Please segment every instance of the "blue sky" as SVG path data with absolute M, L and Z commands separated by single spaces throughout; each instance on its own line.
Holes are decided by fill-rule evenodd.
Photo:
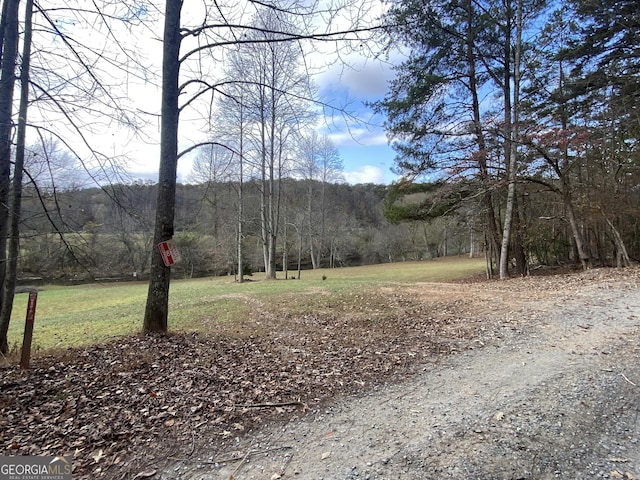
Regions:
M 365 103 L 382 99 L 387 91 L 387 82 L 393 78 L 393 72 L 389 64 L 360 57 L 351 56 L 348 60 L 352 67 L 337 65 L 330 68 L 316 79 L 319 86 L 319 93 L 324 102 L 334 105 L 344 105 L 350 116 L 336 112 L 329 118 L 325 118 L 325 125 L 322 129 L 331 139 L 339 150 L 344 166 L 344 178 L 349 183 L 380 183 L 389 184 L 398 177 L 390 171 L 394 161 L 395 153 L 389 145 L 382 125 L 385 118 L 375 115 Z
M 319 75 L 315 79 L 319 89 L 319 95 L 322 101 L 337 108 L 332 112 L 326 108 L 324 117 L 319 123 L 320 133 L 328 135 L 338 150 L 344 166 L 343 176 L 346 182 L 351 184 L 366 183 L 389 184 L 398 178 L 390 171 L 394 163 L 395 152 L 388 144 L 386 134 L 382 126 L 384 119 L 374 114 L 365 103 L 381 99 L 385 95 L 388 81 L 394 76 L 389 65 L 383 63 L 352 57 L 353 68 L 335 65 Z M 133 168 L 142 178 L 156 179 L 156 171 L 148 171 L 152 161 L 142 161 L 140 167 Z M 189 157 L 180 161 L 178 169 L 179 181 L 186 181 L 191 170 Z M 149 150 L 143 157 L 154 159 L 159 158 Z M 183 137 L 189 137 L 183 124 L 180 129 Z M 189 146 L 189 142 L 183 139 L 183 147 Z M 347 114 L 340 111 L 343 107 Z M 197 137 L 190 141 L 197 142 Z
M 345 165 L 344 177 L 346 182 L 351 184 L 364 183 L 389 184 L 398 177 L 390 171 L 393 164 L 394 153 L 389 147 L 381 145 L 364 146 L 359 145 L 357 146 L 344 146 L 340 148 L 341 156 Z

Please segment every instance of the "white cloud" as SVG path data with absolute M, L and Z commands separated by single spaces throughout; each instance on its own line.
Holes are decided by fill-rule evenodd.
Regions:
M 364 165 L 355 170 L 345 171 L 344 170 L 343 175 L 347 183 L 352 184 L 364 184 L 368 183 L 381 184 L 386 184 L 390 182 L 382 168 L 370 165 Z
M 342 80 L 352 96 L 362 98 L 373 99 L 381 97 L 386 93 L 387 89 L 388 81 L 393 78 L 393 73 L 387 65 L 377 62 L 370 62 L 359 68 L 346 70 L 342 76 Z
M 343 64 L 335 64 L 330 66 L 315 78 L 324 95 L 335 95 L 346 94 L 348 98 L 357 99 L 375 100 L 384 96 L 387 91 L 388 82 L 395 77 L 391 64 L 365 57 L 353 55 L 347 57 L 350 63 L 348 66 Z
M 388 142 L 387 137 L 384 131 L 368 129 L 363 127 L 353 127 L 347 130 L 327 133 L 327 135 L 336 147 L 378 146 L 387 145 Z

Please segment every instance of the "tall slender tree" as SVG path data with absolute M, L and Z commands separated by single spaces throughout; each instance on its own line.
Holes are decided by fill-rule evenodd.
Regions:
M 98 150 L 90 139 L 94 123 L 101 126 L 101 122 L 86 122 L 87 118 L 99 111 L 106 118 L 133 126 L 129 113 L 119 101 L 123 98 L 116 92 L 121 85 L 108 85 L 113 69 L 101 68 L 115 59 L 108 45 L 101 43 L 99 48 L 93 48 L 65 29 L 57 16 L 65 19 L 76 18 L 85 26 L 90 22 L 97 33 L 107 21 L 110 33 L 116 22 L 132 23 L 128 15 L 120 16 L 120 7 L 110 2 L 94 2 L 91 8 L 80 9 L 67 5 L 46 9 L 36 1 L 29 1 L 24 9 L 20 9 L 20 1 L 4 1 L 3 6 L 3 45 L 0 104 L 2 139 L 2 164 L 0 168 L 0 198 L 5 195 L 12 154 L 13 124 L 18 123 L 16 158 L 13 186 L 14 195 L 10 204 L 3 198 L 0 209 L 0 264 L 3 305 L 1 309 L 0 348 L 6 349 L 6 331 L 10 319 L 15 278 L 4 280 L 6 260 L 12 276 L 18 273 L 13 266 L 17 259 L 17 236 L 11 233 L 12 248 L 8 250 L 9 259 L 5 258 L 8 224 L 13 223 L 14 230 L 21 219 L 20 192 L 22 169 L 20 162 L 25 159 L 23 149 L 27 138 L 26 107 L 28 103 L 31 112 L 28 128 L 40 138 L 56 138 L 81 164 L 86 175 L 102 186 L 114 177 L 116 161 L 113 155 L 105 155 Z M 21 106 L 17 121 L 12 116 L 14 100 L 13 85 L 18 78 L 21 82 Z M 17 25 L 24 21 L 23 54 L 19 59 L 16 54 L 19 38 Z M 132 52 L 118 43 L 120 48 L 115 56 Z M 118 44 L 115 38 L 107 34 L 108 39 Z M 21 71 L 20 77 L 15 72 L 19 66 Z M 58 47 L 51 50 L 52 41 Z M 135 8 L 135 1 L 128 8 Z
M 143 327 L 144 332 L 166 332 L 168 328 L 168 318 L 170 274 L 170 266 L 165 265 L 158 247 L 159 243 L 172 239 L 174 232 L 174 224 L 178 151 L 179 96 L 180 92 L 179 80 L 180 68 L 180 49 L 182 38 L 180 31 L 182 0 L 166 0 L 163 37 L 162 88 L 161 107 L 161 123 L 160 136 L 161 144 L 155 221 L 150 278 Z
M 575 121 L 576 102 L 572 101 L 569 94 L 570 84 L 570 62 L 558 56 L 560 52 L 568 46 L 572 33 L 572 21 L 567 6 L 556 11 L 539 38 L 540 42 L 537 49 L 538 59 L 535 69 L 535 77 L 527 88 L 528 101 L 523 105 L 527 121 L 523 128 L 521 140 L 531 159 L 541 160 L 543 162 L 529 161 L 528 173 L 525 180 L 544 185 L 561 199 L 566 220 L 570 227 L 579 260 L 585 270 L 590 266 L 590 257 L 578 216 L 575 202 L 576 192 L 576 170 L 582 161 L 578 153 L 581 144 L 586 138 L 587 131 Z
M 397 164 L 400 172 L 410 179 L 436 172 L 462 177 L 478 178 L 485 218 L 487 246 L 491 255 L 487 274 L 492 274 L 494 265 L 498 265 L 501 239 L 494 196 L 497 174 L 490 160 L 491 149 L 487 137 L 489 129 L 486 110 L 481 103 L 489 84 L 490 76 L 488 60 L 484 58 L 486 35 L 479 35 L 491 27 L 491 18 L 483 2 L 432 2 L 410 1 L 396 4 L 389 10 L 386 21 L 391 42 L 399 43 L 409 50 L 409 58 L 397 67 L 397 77 L 391 82 L 389 92 L 384 100 L 375 104 L 376 109 L 387 116 L 386 126 L 397 153 Z
M 9 204 L 8 247 L 7 257 L 6 276 L 1 292 L 0 315 L 0 352 L 4 353 L 8 351 L 7 335 L 11 316 L 17 278 L 17 272 L 20 243 L 20 234 L 19 227 L 21 218 L 23 171 L 25 158 L 26 140 L 27 113 L 29 98 L 29 73 L 31 52 L 33 0 L 26 0 L 24 24 L 24 35 L 21 68 L 19 77 L 21 85 L 14 170 Z
M 169 239 L 173 236 L 176 175 L 178 157 L 196 148 L 196 144 L 179 153 L 177 147 L 179 112 L 209 94 L 222 91 L 219 79 L 198 75 L 179 83 L 181 66 L 187 76 L 187 66 L 197 73 L 206 69 L 203 59 L 215 63 L 215 54 L 233 45 L 244 45 L 254 47 L 257 61 L 261 61 L 264 68 L 243 84 L 258 87 L 253 91 L 247 88 L 247 93 L 256 97 L 242 102 L 250 106 L 255 99 L 260 107 L 256 113 L 255 127 L 253 133 L 259 147 L 259 164 L 263 173 L 262 192 L 263 236 L 267 277 L 275 277 L 275 253 L 278 228 L 278 182 L 288 159 L 285 149 L 291 125 L 300 117 L 293 106 L 297 97 L 289 92 L 289 87 L 296 87 L 299 76 L 289 80 L 284 72 L 295 67 L 301 42 L 321 39 L 327 42 L 362 41 L 363 35 L 372 33 L 372 28 L 352 25 L 346 29 L 336 30 L 334 25 L 321 25 L 322 32 L 313 31 L 318 12 L 338 12 L 345 6 L 333 5 L 319 7 L 315 4 L 270 5 L 254 4 L 249 5 L 262 15 L 253 17 L 257 22 L 244 23 L 243 9 L 236 22 L 231 22 L 225 8 L 233 15 L 239 12 L 233 5 L 223 5 L 217 2 L 202 2 L 203 14 L 194 27 L 181 26 L 181 10 L 183 3 L 179 0 L 166 0 L 163 48 L 163 63 L 161 139 L 161 153 L 155 235 L 157 243 Z M 154 251 L 143 329 L 147 332 L 167 331 L 170 276 L 169 267 L 164 267 L 159 251 Z M 289 106 L 291 115 L 285 119 L 277 115 L 278 109 Z M 178 99 L 179 93 L 185 93 L 186 98 L 181 106 Z M 188 96 L 189 88 L 197 91 Z M 357 5 L 360 14 L 364 7 Z M 290 16 L 297 21 L 286 20 Z M 294 80 L 294 86 L 286 82 Z M 182 44 L 184 52 L 179 51 Z
M 296 170 L 307 182 L 307 199 L 306 226 L 309 237 L 310 254 L 313 268 L 319 268 L 321 264 L 321 257 L 325 248 L 326 226 L 326 189 L 328 184 L 341 180 L 343 166 L 338 150 L 329 138 L 325 135 L 320 135 L 313 130 L 301 137 L 297 154 L 298 160 Z
M 308 101 L 311 97 L 308 77 L 300 68 L 302 52 L 297 43 L 284 41 L 290 34 L 276 32 L 295 32 L 295 27 L 288 15 L 264 7 L 258 11 L 252 22 L 254 30 L 246 35 L 254 43 L 242 45 L 234 54 L 229 72 L 234 82 L 240 83 L 246 91 L 241 105 L 251 126 L 249 134 L 253 144 L 252 150 L 256 157 L 254 162 L 258 167 L 261 184 L 261 227 L 266 278 L 276 278 L 276 249 L 280 218 L 281 180 L 292 152 L 291 143 L 296 129 L 301 128 L 302 121 L 307 119 Z
M 3 37 L 2 50 L 2 57 L 0 61 L 0 291 L 4 291 L 7 263 L 7 236 L 9 229 L 9 221 L 10 217 L 9 204 L 11 165 L 13 134 L 14 88 L 16 81 L 16 67 L 18 54 L 19 28 L 19 0 L 11 1 L 5 0 L 3 4 L 2 17 L 0 21 Z M 0 339 L 0 349 L 6 350 L 6 333 Z

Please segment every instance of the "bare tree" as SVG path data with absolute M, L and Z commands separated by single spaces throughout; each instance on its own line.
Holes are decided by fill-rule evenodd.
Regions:
M 163 45 L 161 114 L 161 124 L 160 137 L 161 143 L 158 186 L 153 244 L 150 277 L 143 327 L 144 332 L 166 332 L 168 328 L 168 301 L 170 278 L 170 267 L 165 265 L 157 246 L 162 242 L 171 239 L 174 233 L 174 216 L 178 152 L 178 126 L 180 109 L 178 100 L 180 93 L 179 81 L 180 67 L 179 55 L 182 38 L 180 32 L 180 25 L 182 0 L 166 0 Z
M 248 114 L 248 106 L 245 101 L 248 96 L 243 81 L 233 81 L 239 69 L 240 57 L 235 50 L 229 57 L 229 62 L 225 74 L 229 80 L 222 95 L 218 98 L 216 114 L 225 127 L 220 127 L 217 122 L 213 134 L 220 134 L 228 150 L 233 153 L 232 164 L 230 168 L 230 179 L 235 186 L 237 195 L 236 244 L 236 274 L 238 282 L 244 283 L 244 243 L 245 210 L 244 191 L 246 178 L 251 178 L 252 166 L 246 159 L 250 154 L 247 138 L 251 129 L 251 121 Z
M 27 110 L 29 98 L 29 72 L 32 29 L 33 0 L 26 0 L 25 12 L 25 27 L 20 78 L 21 85 L 17 137 L 16 153 L 9 208 L 10 214 L 8 230 L 9 237 L 7 257 L 6 277 L 1 289 L 0 318 L 0 352 L 4 353 L 8 352 L 8 341 L 7 336 L 12 310 L 17 278 L 17 269 L 20 244 L 20 237 L 19 226 L 21 217 L 23 170 L 25 157 L 26 141 Z
M 15 73 L 18 49 L 19 0 L 12 1 L 4 0 L 0 24 L 3 36 L 2 41 L 2 56 L 0 64 L 0 290 L 5 291 L 7 252 L 7 236 L 9 229 L 9 202 L 11 162 L 13 134 L 13 114 L 14 100 L 13 96 L 16 77 Z M 7 348 L 6 334 L 5 330 L 8 329 L 8 322 L 3 322 L 0 339 L 0 350 L 5 352 Z
M 293 42 L 285 42 L 286 34 L 277 32 L 296 31 L 289 14 L 261 7 L 250 24 L 256 29 L 246 35 L 255 43 L 240 45 L 234 53 L 229 71 L 230 78 L 247 92 L 242 98 L 242 109 L 246 114 L 249 126 L 248 133 L 254 163 L 257 167 L 261 185 L 261 207 L 260 211 L 263 253 L 266 276 L 272 279 L 276 277 L 276 249 L 279 227 L 282 181 L 292 149 L 287 145 L 309 112 L 310 86 L 308 76 L 300 68 L 302 53 L 300 46 Z
M 342 170 L 343 166 L 338 151 L 329 138 L 325 135 L 320 136 L 316 131 L 311 131 L 302 137 L 299 143 L 298 162 L 298 171 L 307 182 L 307 227 L 309 238 L 310 252 L 313 268 L 319 268 L 322 254 L 325 249 L 326 221 L 326 188 L 328 184 L 342 179 Z M 316 186 L 320 191 L 315 191 Z
M 288 86 L 280 69 L 297 57 L 296 48 L 289 48 L 289 55 L 276 56 L 276 49 L 286 44 L 299 45 L 304 41 L 321 40 L 335 42 L 349 40 L 362 41 L 362 36 L 371 33 L 371 27 L 359 28 L 351 22 L 347 29 L 336 29 L 330 21 L 345 20 L 339 16 L 341 8 L 335 5 L 306 5 L 301 3 L 265 5 L 261 3 L 249 3 L 249 7 L 263 12 L 264 18 L 293 18 L 281 23 L 244 23 L 245 13 L 242 8 L 215 2 L 201 4 L 204 16 L 199 18 L 193 27 L 181 26 L 182 1 L 178 0 L 166 0 L 164 20 L 161 139 L 159 186 L 154 244 L 173 237 L 176 177 L 178 154 L 178 124 L 180 111 L 208 94 L 220 90 L 221 84 L 200 74 L 206 67 L 203 60 L 215 63 L 217 54 L 221 55 L 224 48 L 232 45 L 263 46 L 262 59 L 267 70 L 262 70 L 262 75 L 245 83 L 257 85 L 255 93 L 263 108 L 257 112 L 256 136 L 261 147 L 259 164 L 264 166 L 263 199 L 265 250 L 268 275 L 275 276 L 275 252 L 278 212 L 277 180 L 287 160 L 285 145 L 291 120 L 297 118 L 295 113 L 284 122 L 276 117 L 276 109 L 293 102 L 296 97 L 280 89 Z M 143 330 L 149 332 L 167 330 L 170 275 L 170 269 L 164 265 L 159 251 L 154 249 L 151 274 Z M 187 67 L 197 74 L 179 83 L 181 66 L 187 76 Z M 356 21 L 360 21 L 364 6 L 359 2 L 354 7 Z M 197 90 L 179 105 L 180 92 L 188 93 L 189 89 Z M 314 31 L 324 14 L 324 22 L 319 27 L 321 31 Z M 179 52 L 184 42 L 184 53 Z M 228 16 L 222 8 L 228 9 Z M 251 20 L 260 18 L 254 15 Z M 248 106 L 252 100 L 246 100 Z
M 2 71 L 0 78 L 0 205 L 0 283 L 3 291 L 2 320 L 0 347 L 6 348 L 6 330 L 10 318 L 15 277 L 5 286 L 6 235 L 10 217 L 16 231 L 21 218 L 20 189 L 27 125 L 41 138 L 48 136 L 58 139 L 80 162 L 86 174 L 99 184 L 110 181 L 117 169 L 114 156 L 103 153 L 93 146 L 89 135 L 94 132 L 92 125 L 105 123 L 95 121 L 96 112 L 113 121 L 134 125 L 130 112 L 120 106 L 122 97 L 116 94 L 117 88 L 106 80 L 114 70 L 106 67 L 114 64 L 114 59 L 131 52 L 118 43 L 108 22 L 130 23 L 135 16 L 129 16 L 136 2 L 123 10 L 112 2 L 95 2 L 87 9 L 66 5 L 45 9 L 37 1 L 29 1 L 24 10 L 24 48 L 22 58 L 17 58 L 18 33 L 20 20 L 19 1 L 4 1 L 3 6 L 3 17 L 0 30 L 3 37 Z M 106 24 L 107 38 L 120 47 L 114 57 L 104 43 L 95 48 L 86 45 L 88 38 L 79 39 L 65 30 L 55 16 L 63 16 L 66 22 L 73 18 L 85 26 L 91 24 L 95 34 Z M 18 125 L 13 201 L 9 212 L 7 198 L 14 122 Z M 14 99 L 13 88 L 16 78 L 21 81 L 21 107 L 17 123 L 12 119 Z M 12 276 L 16 274 L 17 258 L 8 258 Z M 16 238 L 8 254 L 17 256 Z M 26 123 L 26 104 L 30 105 L 30 124 Z M 14 71 L 21 61 L 21 76 L 17 77 Z M 30 86 L 33 91 L 29 99 Z

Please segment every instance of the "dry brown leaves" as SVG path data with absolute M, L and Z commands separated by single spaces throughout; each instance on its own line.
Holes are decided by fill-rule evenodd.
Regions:
M 339 395 L 353 393 L 376 384 L 407 376 L 426 360 L 461 349 L 470 348 L 487 321 L 474 313 L 473 295 L 446 297 L 446 287 L 439 298 L 420 298 L 409 291 L 380 291 L 378 299 L 355 299 L 365 306 L 360 313 L 339 310 L 298 317 L 263 314 L 242 321 L 242 331 L 256 334 L 207 336 L 193 333 L 180 333 L 167 336 L 129 336 L 108 343 L 37 358 L 27 373 L 14 366 L 2 369 L 0 433 L 1 455 L 49 455 L 70 454 L 74 456 L 74 478 L 140 478 L 172 458 L 186 458 L 206 447 L 212 454 L 223 452 L 228 442 L 268 421 L 294 417 Z M 477 291 L 502 290 L 507 284 L 483 283 Z M 383 312 L 366 309 L 366 305 L 387 305 Z M 477 287 L 464 285 L 467 294 Z M 558 291 L 551 284 L 547 291 Z

